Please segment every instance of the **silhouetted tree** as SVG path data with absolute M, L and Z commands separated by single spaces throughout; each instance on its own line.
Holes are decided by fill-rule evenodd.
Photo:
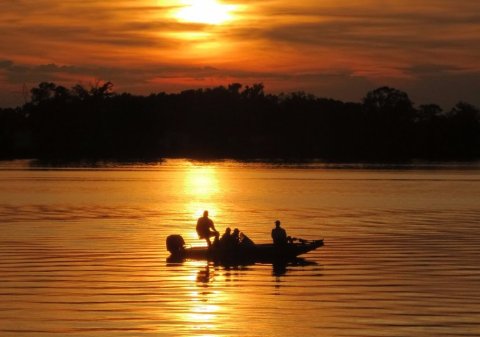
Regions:
M 89 91 L 90 96 L 97 98 L 101 98 L 101 99 L 110 97 L 114 95 L 113 90 L 113 83 L 112 83 L 108 81 L 102 84 L 101 82 L 97 82 L 93 85 L 91 86 L 90 93 Z
M 363 126 L 365 132 L 364 137 L 366 140 L 366 151 L 368 157 L 391 159 L 408 157 L 412 150 L 414 135 L 414 131 L 413 127 L 415 118 L 415 112 L 413 104 L 406 93 L 390 87 L 381 87 L 368 93 L 363 100 L 363 105 L 365 120 Z
M 477 108 L 467 103 L 460 102 L 451 110 L 448 116 L 449 123 L 448 134 L 450 155 L 453 157 L 472 158 L 480 155 L 480 113 Z
M 413 108 L 413 104 L 406 93 L 396 89 L 388 87 L 381 87 L 372 91 L 368 92 L 363 101 L 364 106 L 366 110 L 378 112 L 383 113 L 388 113 L 394 115 L 404 115 L 408 118 L 408 114 L 412 112 Z
M 443 111 L 441 107 L 436 104 L 428 104 L 424 105 L 420 105 L 417 112 L 418 119 L 417 121 L 425 123 L 430 123 L 435 120 L 442 118 Z
M 87 99 L 90 95 L 89 91 L 83 86 L 79 84 L 76 84 L 72 89 L 72 93 L 81 100 L 83 100 Z
M 0 109 L 0 158 L 26 157 L 70 159 L 81 158 L 133 158 L 137 159 L 179 156 L 203 158 L 280 158 L 294 160 L 320 159 L 350 161 L 376 160 L 387 161 L 407 160 L 416 158 L 433 159 L 469 159 L 480 158 L 480 120 L 478 108 L 466 103 L 460 103 L 446 113 L 436 104 L 422 105 L 416 109 L 406 93 L 393 88 L 382 87 L 367 93 L 362 103 L 352 103 L 318 97 L 302 92 L 274 95 L 265 93 L 263 83 L 245 87 L 238 83 L 204 89 L 186 90 L 176 94 L 156 93 L 146 97 L 114 93 L 112 82 L 97 82 L 89 87 L 77 85 L 70 89 L 48 82 L 43 82 L 31 90 L 31 101 L 16 109 Z
M 48 82 L 43 82 L 38 85 L 38 87 L 34 88 L 31 89 L 31 100 L 32 104 L 38 105 L 45 101 L 52 99 L 55 95 L 55 91 L 57 87 L 54 83 Z

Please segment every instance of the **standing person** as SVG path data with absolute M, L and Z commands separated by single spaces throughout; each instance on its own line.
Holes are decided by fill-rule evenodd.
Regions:
M 280 221 L 276 219 L 275 223 L 275 227 L 271 232 L 271 236 L 273 240 L 274 245 L 277 246 L 282 246 L 287 244 L 288 240 L 288 238 L 285 229 L 281 228 L 280 225 Z
M 196 229 L 198 235 L 200 239 L 206 239 L 209 248 L 210 248 L 212 244 L 210 240 L 210 237 L 215 237 L 215 241 L 217 241 L 219 237 L 219 233 L 215 228 L 213 221 L 208 217 L 208 212 L 209 211 L 205 210 L 202 217 L 199 218 L 197 222 Z

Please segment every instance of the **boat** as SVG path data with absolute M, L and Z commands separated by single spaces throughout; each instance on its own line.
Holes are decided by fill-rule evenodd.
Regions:
M 296 258 L 300 255 L 307 253 L 324 245 L 324 240 L 306 240 L 293 238 L 289 243 L 280 246 L 272 244 L 258 244 L 244 245 L 240 244 L 234 247 L 222 247 L 218 244 L 214 244 L 210 247 L 190 247 L 186 245 L 182 235 L 169 235 L 166 240 L 167 248 L 171 255 L 169 261 L 181 261 L 186 259 L 197 260 L 206 260 L 229 264 L 263 262 L 288 261 Z

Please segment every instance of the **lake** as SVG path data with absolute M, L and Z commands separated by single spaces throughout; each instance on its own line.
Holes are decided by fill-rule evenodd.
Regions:
M 0 337 L 90 336 L 185 336 L 206 337 L 229 336 L 349 336 L 480 336 L 480 165 L 375 166 L 310 164 L 302 165 L 168 160 L 160 163 L 136 164 L 104 164 L 57 167 L 26 161 L 0 162 L 0 211 L 2 231 L 0 238 Z M 191 246 L 205 245 L 195 234 L 195 222 L 206 208 L 220 233 L 227 226 L 240 229 L 256 242 L 269 242 L 275 219 L 280 219 L 288 234 L 307 239 L 325 239 L 325 246 L 307 254 L 300 263 L 281 266 L 259 264 L 226 268 L 202 261 L 167 263 L 165 240 L 168 234 L 180 233 Z

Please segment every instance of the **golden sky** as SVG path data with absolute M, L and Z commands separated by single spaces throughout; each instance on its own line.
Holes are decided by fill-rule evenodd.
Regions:
M 435 102 L 449 106 L 461 99 L 480 106 L 480 0 L 335 0 L 255 0 L 135 0 L 9 0 L 0 2 L 0 107 L 23 103 L 22 88 L 35 85 L 42 81 L 51 81 L 68 86 L 78 83 L 88 84 L 97 80 L 113 81 L 116 90 L 145 94 L 161 91 L 176 92 L 184 89 L 222 85 L 234 82 L 249 84 L 263 82 L 268 92 L 306 91 L 324 97 L 359 101 L 367 91 L 382 85 L 391 85 L 408 92 L 417 104 Z

